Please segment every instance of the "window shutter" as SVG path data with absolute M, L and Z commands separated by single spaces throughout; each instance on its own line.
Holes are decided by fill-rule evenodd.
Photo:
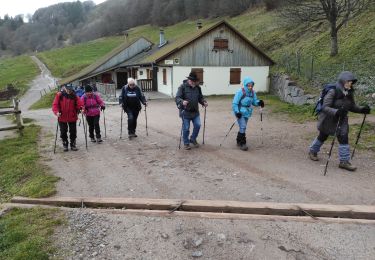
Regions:
M 216 38 L 218 39 L 214 39 L 214 49 L 221 50 L 227 50 L 229 47 L 228 39 Z
M 162 73 L 163 71 L 163 85 L 167 85 L 167 76 L 166 69 L 163 69 Z
M 241 82 L 241 68 L 231 68 L 230 71 L 230 84 L 240 84 Z

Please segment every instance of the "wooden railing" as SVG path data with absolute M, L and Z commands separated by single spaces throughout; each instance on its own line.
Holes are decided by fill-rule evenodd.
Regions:
M 15 99 L 13 99 L 13 106 L 5 107 L 0 107 L 0 116 L 3 115 L 14 114 L 16 119 L 16 125 L 9 126 L 3 127 L 0 128 L 0 131 L 5 131 L 17 129 L 19 130 L 22 135 L 22 130 L 24 127 L 20 109 L 19 108 L 19 100 Z M 9 110 L 4 110 L 4 109 L 8 109 Z
M 139 79 L 141 80 L 137 80 L 137 83 L 139 87 L 140 87 L 143 92 L 149 92 L 154 91 L 152 84 L 152 79 Z
M 98 93 L 99 92 L 103 95 L 109 97 L 116 97 L 116 86 L 115 84 L 105 83 L 98 83 L 97 81 L 96 85 Z

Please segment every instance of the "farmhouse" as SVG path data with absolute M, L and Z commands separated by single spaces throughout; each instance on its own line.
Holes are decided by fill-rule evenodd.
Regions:
M 233 94 L 240 85 L 244 76 L 251 76 L 256 83 L 256 91 L 268 91 L 269 77 L 269 67 L 274 64 L 273 60 L 265 54 L 230 24 L 223 20 L 205 28 L 198 22 L 197 30 L 172 42 L 167 41 L 163 30 L 160 30 L 160 40 L 157 45 L 144 37 L 138 38 L 130 42 L 125 42 L 93 64 L 74 75 L 60 81 L 59 86 L 68 83 L 80 84 L 91 83 L 101 87 L 105 87 L 105 91 L 115 90 L 126 84 L 126 79 L 131 76 L 137 80 L 137 84 L 145 91 L 157 91 L 172 97 L 176 94 L 178 87 L 191 71 L 195 71 L 198 75 L 204 95 L 214 95 Z

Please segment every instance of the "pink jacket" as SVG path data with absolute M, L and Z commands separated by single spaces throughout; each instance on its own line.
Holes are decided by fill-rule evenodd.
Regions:
M 86 116 L 92 117 L 95 116 L 100 115 L 100 107 L 105 106 L 104 102 L 98 94 L 93 93 L 93 94 L 89 96 L 85 94 L 81 97 L 81 99 L 84 105 L 84 108 Z

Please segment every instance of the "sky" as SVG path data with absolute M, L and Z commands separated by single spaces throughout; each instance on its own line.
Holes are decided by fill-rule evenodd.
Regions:
M 5 14 L 7 14 L 13 17 L 16 15 L 21 14 L 33 14 L 36 10 L 40 8 L 49 6 L 57 3 L 64 2 L 73 2 L 77 0 L 0 0 L 0 17 L 3 18 Z M 105 1 L 106 0 L 93 0 L 94 4 L 99 4 Z M 81 0 L 82 3 L 85 0 Z

